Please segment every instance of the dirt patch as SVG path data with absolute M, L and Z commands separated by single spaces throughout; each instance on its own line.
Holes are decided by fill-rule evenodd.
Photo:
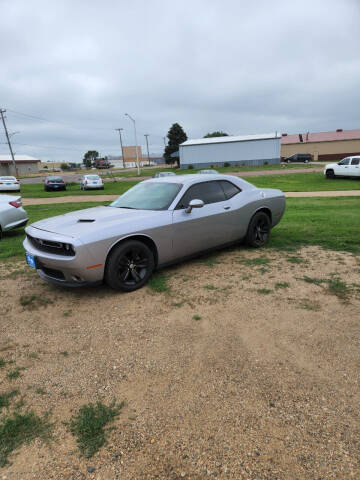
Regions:
M 54 441 L 48 445 L 38 441 L 22 448 L 11 460 L 13 464 L 0 472 L 8 479 L 166 479 L 305 479 L 356 478 L 360 475 L 359 462 L 359 321 L 360 259 L 350 254 L 329 252 L 313 247 L 298 252 L 250 251 L 243 248 L 232 249 L 164 270 L 170 290 L 166 293 L 157 293 L 148 287 L 130 294 L 117 294 L 105 287 L 76 290 L 59 289 L 46 283 L 21 265 L 1 265 L 0 301 L 2 308 L 0 339 L 0 356 L 13 363 L 0 369 L 1 393 L 17 388 L 25 405 L 40 415 L 49 410 L 54 423 Z M 89 461 L 80 457 L 74 439 L 63 424 L 85 403 L 101 401 L 109 405 L 114 398 L 127 402 L 106 445 Z M 35 296 L 50 301 L 33 303 L 31 310 L 20 299 Z M 5 374 L 10 367 L 23 369 L 19 378 L 10 380 Z M 346 285 L 344 296 L 333 285 Z

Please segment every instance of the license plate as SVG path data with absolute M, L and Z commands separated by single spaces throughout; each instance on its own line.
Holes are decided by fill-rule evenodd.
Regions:
M 36 268 L 36 264 L 35 257 L 32 255 L 26 252 L 25 257 L 26 255 L 26 261 L 29 266 L 33 268 Z
M 96 180 L 95 182 L 91 182 L 96 185 L 97 184 Z
M 6 185 L 13 185 L 10 183 L 6 183 Z

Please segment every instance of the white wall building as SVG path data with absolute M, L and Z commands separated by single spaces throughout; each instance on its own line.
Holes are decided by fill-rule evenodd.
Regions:
M 232 136 L 205 138 L 186 141 L 179 146 L 180 162 L 180 168 L 188 168 L 189 164 L 196 168 L 208 168 L 212 166 L 222 166 L 226 163 L 239 166 L 250 165 L 280 164 L 280 149 L 281 133 L 270 133 L 266 134 L 239 136 Z
M 17 168 L 19 175 L 22 175 L 38 173 L 39 169 L 40 160 L 35 158 L 28 155 L 23 155 L 18 154 L 14 155 Z M 0 175 L 15 175 L 15 170 L 13 165 L 12 158 L 10 154 L 0 154 Z

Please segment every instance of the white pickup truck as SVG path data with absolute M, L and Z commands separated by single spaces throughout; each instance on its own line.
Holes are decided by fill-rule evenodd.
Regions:
M 360 177 L 360 156 L 350 156 L 352 157 L 347 157 L 341 160 L 340 162 L 336 163 L 327 164 L 324 170 L 324 174 L 326 177 L 331 179 L 337 177 Z

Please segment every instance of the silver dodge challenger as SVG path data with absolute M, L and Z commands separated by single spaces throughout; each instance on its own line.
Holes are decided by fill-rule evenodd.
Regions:
M 285 197 L 282 191 L 273 189 L 260 189 L 238 177 L 225 175 L 193 175 L 172 176 L 147 180 L 135 185 L 108 206 L 101 206 L 77 211 L 39 221 L 27 227 L 24 245 L 28 265 L 36 269 L 40 277 L 61 286 L 81 286 L 105 282 L 114 289 L 129 292 L 142 287 L 148 280 L 154 269 L 194 256 L 200 253 L 245 240 L 250 247 L 260 247 L 268 241 L 271 228 L 278 224 L 285 211 Z

